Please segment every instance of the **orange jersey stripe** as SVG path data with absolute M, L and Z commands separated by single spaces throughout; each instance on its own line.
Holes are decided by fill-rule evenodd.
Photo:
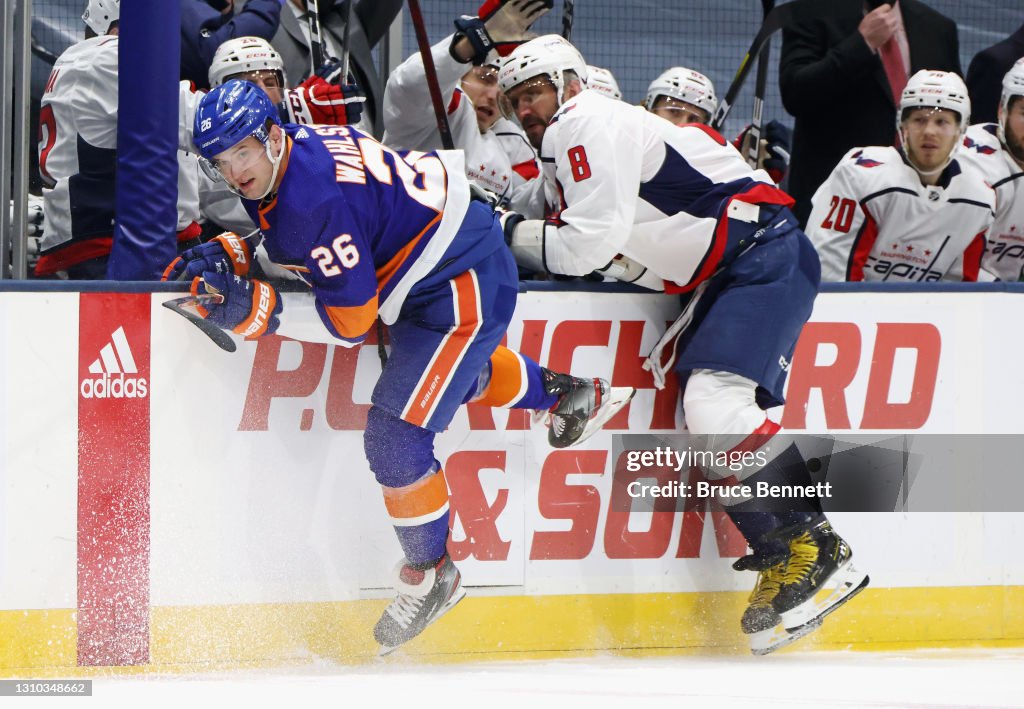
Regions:
M 343 337 L 350 339 L 355 339 L 367 333 L 373 325 L 377 317 L 378 311 L 378 297 L 374 295 L 365 304 L 358 306 L 324 306 L 324 310 L 328 315 L 335 330 Z
M 429 222 L 427 226 L 400 250 L 385 264 L 375 271 L 378 284 L 378 293 L 382 290 L 390 279 L 398 270 L 415 247 L 420 239 L 436 224 L 441 220 L 443 214 L 439 213 L 436 217 Z
M 403 419 L 417 426 L 425 425 L 447 387 L 448 377 L 461 361 L 463 355 L 478 331 L 481 323 L 479 296 L 475 274 L 471 269 L 451 280 L 455 298 L 456 314 L 455 325 L 443 339 L 427 370 L 421 378 L 416 391 L 403 412 Z
M 427 516 L 439 511 L 447 505 L 449 497 L 447 484 L 443 471 L 439 471 L 405 487 L 397 488 L 382 487 L 385 505 L 390 517 L 400 520 Z
M 506 406 L 521 398 L 523 387 L 523 370 L 522 363 L 518 354 L 504 346 L 499 345 L 490 358 L 491 370 L 491 377 L 487 387 L 483 393 L 475 402 L 489 406 L 498 407 Z

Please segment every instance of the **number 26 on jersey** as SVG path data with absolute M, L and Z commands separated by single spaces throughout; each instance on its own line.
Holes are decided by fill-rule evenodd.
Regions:
M 346 233 L 338 236 L 333 240 L 331 247 L 321 246 L 314 248 L 310 253 L 311 257 L 315 259 L 324 276 L 331 277 L 341 274 L 341 267 L 351 269 L 358 264 L 360 259 L 357 247 L 353 244 L 351 235 Z

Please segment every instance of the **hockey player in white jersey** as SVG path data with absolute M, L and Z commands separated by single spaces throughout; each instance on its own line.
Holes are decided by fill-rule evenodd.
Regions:
M 331 61 L 293 89 L 289 89 L 282 58 L 269 42 L 260 37 L 246 36 L 226 41 L 218 47 L 209 69 L 209 82 L 213 89 L 231 79 L 247 80 L 262 88 L 278 108 L 282 121 L 286 123 L 305 124 L 354 125 L 360 122 L 365 97 L 357 85 L 350 83 L 340 86 L 336 82 L 340 80 L 341 66 L 338 61 Z
M 848 152 L 815 194 L 807 231 L 821 258 L 823 280 L 913 282 L 992 280 L 980 269 L 986 234 L 994 218 L 995 194 L 979 172 L 958 159 L 958 150 L 969 122 L 970 103 L 965 83 L 953 73 L 922 70 L 909 79 L 901 98 L 896 128 L 903 147 L 859 147 Z
M 50 75 L 41 102 L 39 134 L 39 170 L 44 186 L 43 193 L 46 230 L 41 243 L 41 255 L 34 272 L 38 276 L 62 275 L 75 279 L 104 279 L 113 240 L 117 135 L 119 0 L 90 0 L 82 17 L 88 28 L 86 39 L 69 47 L 58 59 Z M 183 151 L 179 151 L 177 230 L 179 242 L 186 243 L 199 236 L 198 161 Z
M 551 0 L 487 0 L 476 15 L 463 17 L 456 22 L 459 31 L 435 44 L 431 49 L 455 147 L 465 151 L 467 175 L 473 184 L 496 195 L 499 201 L 517 211 L 535 217 L 543 217 L 544 203 L 540 167 L 535 153 L 518 125 L 503 115 L 503 97 L 497 86 L 497 66 L 500 51 L 507 51 L 525 36 L 530 25 L 550 9 Z M 398 150 L 434 150 L 442 147 L 434 115 L 429 108 L 431 102 L 422 57 L 417 53 L 407 59 L 389 76 L 384 97 L 384 143 Z
M 979 170 L 996 194 L 996 212 L 994 222 L 988 232 L 986 250 L 982 260 L 982 268 L 1004 282 L 1021 280 L 1024 263 L 1024 58 L 1017 61 L 1003 79 L 1001 99 L 997 115 L 997 123 L 978 124 L 969 127 L 959 154 L 959 159 Z
M 704 74 L 685 67 L 671 67 L 654 79 L 648 88 L 644 103 L 647 110 L 677 125 L 692 123 L 708 124 L 718 104 L 713 83 Z M 764 126 L 758 157 L 757 167 L 764 168 L 776 183 L 781 183 L 787 171 L 790 159 L 791 131 L 778 121 L 772 120 Z M 733 145 L 742 151 L 746 130 L 733 141 Z
M 644 110 L 584 89 L 587 69 L 578 51 L 562 38 L 550 34 L 520 46 L 506 59 L 498 78 L 531 141 L 540 149 L 549 201 L 560 206 L 556 215 L 544 221 L 504 215 L 505 238 L 522 264 L 564 274 L 613 273 L 631 281 L 640 273 L 650 285 L 690 296 L 682 314 L 645 363 L 660 386 L 673 367 L 679 377 L 688 429 L 714 451 L 728 454 L 745 451 L 764 453 L 765 465 L 739 474 L 746 484 L 806 478 L 807 467 L 798 450 L 778 436 L 779 426 L 766 417 L 764 408 L 782 403 L 784 382 L 795 343 L 812 309 L 819 280 L 819 259 L 787 207 L 794 202 L 760 170 L 752 170 L 734 148 L 708 126 L 697 124 L 678 127 Z M 825 617 L 867 584 L 867 576 L 853 567 L 850 548 L 833 530 L 816 500 L 795 501 L 784 509 L 768 510 L 763 499 L 724 500 L 728 513 L 750 545 L 753 553 L 737 562 L 737 570 L 756 570 L 760 575 L 741 623 L 755 653 L 767 653 L 817 628 Z M 708 466 L 708 478 L 725 481 L 738 473 Z

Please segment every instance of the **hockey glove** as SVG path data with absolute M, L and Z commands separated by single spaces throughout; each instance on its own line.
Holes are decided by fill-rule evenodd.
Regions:
M 792 141 L 792 130 L 778 121 L 772 120 L 765 126 L 764 137 L 767 143 L 766 149 L 767 155 L 763 166 L 775 182 L 781 182 L 787 172 L 790 161 L 790 149 Z
M 604 267 L 595 271 L 602 279 L 606 277 L 633 284 L 653 290 L 660 291 L 664 290 L 664 282 L 643 265 L 619 253 Z
M 287 121 L 292 123 L 307 124 L 350 125 L 360 122 L 366 95 L 352 77 L 348 76 L 349 82 L 339 86 L 331 81 L 340 78 L 341 69 L 337 62 L 329 62 L 314 75 L 308 78 L 297 87 L 286 92 Z
M 472 64 L 479 66 L 486 62 L 490 53 L 495 50 L 500 56 L 507 56 L 520 44 L 532 37 L 528 33 L 529 27 L 539 18 L 549 11 L 553 5 L 553 0 L 487 0 L 479 8 L 476 16 L 463 16 L 455 20 L 456 33 L 452 43 L 452 48 L 464 36 L 473 48 Z
M 788 169 L 790 158 L 789 150 L 792 138 L 792 132 L 787 126 L 773 119 L 764 126 L 758 151 L 758 159 L 755 167 L 766 170 L 771 178 L 777 183 L 783 179 Z M 744 158 L 748 158 L 748 137 L 750 126 L 747 126 L 732 144 L 743 154 Z
M 477 15 L 483 22 L 500 56 L 507 56 L 520 44 L 532 37 L 527 33 L 533 23 L 549 11 L 553 6 L 553 0 L 486 0 L 478 10 Z
M 240 276 L 208 271 L 193 279 L 191 289 L 192 296 L 215 295 L 222 297 L 223 302 L 197 304 L 196 309 L 201 316 L 225 330 L 229 330 L 250 340 L 275 332 L 279 325 L 278 315 L 283 309 L 277 290 L 266 281 L 246 279 Z
M 225 232 L 211 240 L 183 252 L 168 265 L 163 274 L 161 280 L 168 281 L 192 279 L 208 271 L 225 274 L 229 273 L 240 276 L 247 276 L 252 262 L 252 254 L 250 244 L 232 232 Z

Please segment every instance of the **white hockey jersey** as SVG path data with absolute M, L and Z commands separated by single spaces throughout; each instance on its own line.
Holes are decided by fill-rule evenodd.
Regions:
M 737 150 L 709 127 L 695 124 L 679 127 L 639 107 L 606 97 L 594 90 L 585 90 L 562 105 L 545 131 L 541 154 L 549 203 L 559 206 L 543 231 L 543 261 L 549 272 L 581 276 L 606 266 L 618 253 L 628 257 L 666 281 L 666 291 L 687 291 L 715 273 L 719 266 L 734 254 L 739 245 L 729 243 L 729 229 L 719 228 L 727 216 L 758 224 L 759 204 L 792 205 L 792 199 L 779 189 L 763 170 L 752 170 Z
M 68 48 L 55 63 L 41 101 L 39 143 L 39 169 L 45 187 L 43 191 L 46 229 L 41 246 L 42 255 L 36 270 L 37 275 L 48 275 L 85 260 L 109 253 L 112 240 L 115 205 L 115 184 L 118 101 L 118 36 L 105 35 L 84 40 Z M 196 155 L 179 151 L 177 230 L 183 231 L 199 220 L 198 176 L 199 170 Z M 182 82 L 184 91 L 188 91 L 188 82 Z
M 923 186 L 917 172 L 904 160 L 901 152 L 892 147 L 866 147 L 849 150 L 814 195 L 806 230 L 821 259 L 823 281 L 871 281 L 912 282 L 992 280 L 992 276 L 979 272 L 987 232 L 993 222 L 996 195 L 976 170 L 954 159 L 935 186 Z
M 544 192 L 536 153 L 518 124 L 500 117 L 486 133 L 480 134 L 474 107 L 470 99 L 459 87 L 461 79 L 472 66 L 456 62 L 448 50 L 452 38 L 448 37 L 431 48 L 442 94 L 447 107 L 449 125 L 455 147 L 465 152 L 467 177 L 476 185 L 496 194 L 504 205 L 530 218 L 544 217 Z M 384 97 L 384 143 L 396 150 L 436 150 L 442 147 L 433 111 L 421 56 L 417 53 L 407 59 L 389 76 Z
M 1024 264 L 1024 171 L 1003 147 L 996 134 L 996 125 L 990 123 L 970 126 L 958 155 L 959 160 L 974 167 L 983 174 L 986 181 L 994 189 L 996 196 L 996 212 L 994 221 L 987 235 L 986 249 L 982 261 L 982 268 L 1004 281 L 1020 281 Z

